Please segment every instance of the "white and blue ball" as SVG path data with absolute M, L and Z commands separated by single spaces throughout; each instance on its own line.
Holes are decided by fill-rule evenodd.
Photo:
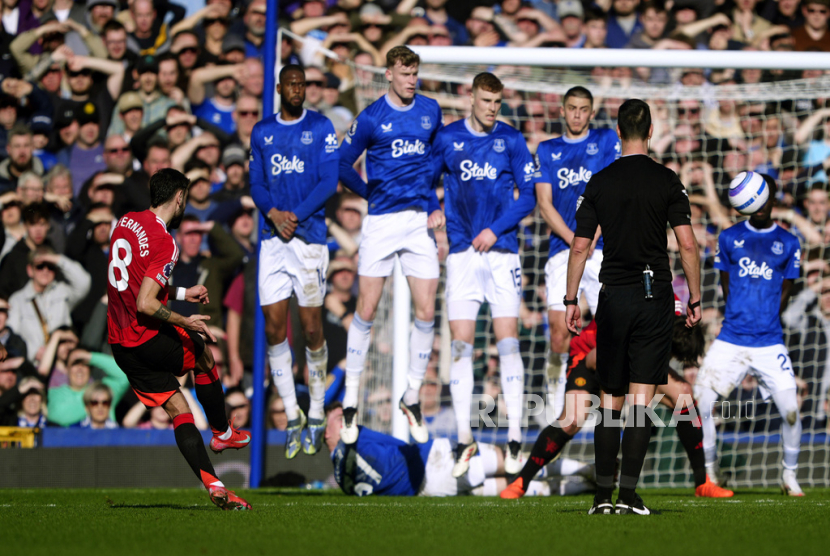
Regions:
M 739 212 L 746 215 L 753 214 L 763 207 L 768 200 L 770 191 L 765 179 L 761 174 L 750 171 L 740 173 L 732 180 L 729 190 L 729 200 L 731 205 Z

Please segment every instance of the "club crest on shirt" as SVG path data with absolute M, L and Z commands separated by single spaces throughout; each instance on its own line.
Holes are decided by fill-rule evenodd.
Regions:
M 500 138 L 498 138 L 494 140 L 493 146 L 493 150 L 498 153 L 500 153 L 504 152 L 506 148 L 505 144 L 504 139 Z
M 421 119 L 421 125 L 423 129 L 427 130 L 431 129 L 432 125 L 429 116 L 422 116 Z
M 801 252 L 798 248 L 794 254 L 794 268 L 798 269 L 800 266 Z
M 772 246 L 771 249 L 774 254 L 779 255 L 783 254 L 784 248 L 783 243 L 778 241 L 774 241 Z
M 310 145 L 313 141 L 313 135 L 311 131 L 303 131 L 302 134 L 301 138 L 301 142 L 306 145 Z
M 594 155 L 598 153 L 598 147 L 596 143 L 588 143 L 586 151 L 588 155 Z
M 349 136 L 354 136 L 356 132 L 358 124 L 358 120 L 354 120 L 351 125 L 349 132 Z

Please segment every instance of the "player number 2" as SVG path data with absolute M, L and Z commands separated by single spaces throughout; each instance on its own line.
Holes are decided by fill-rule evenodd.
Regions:
M 129 276 L 127 269 L 132 260 L 132 253 L 130 244 L 128 240 L 122 238 L 117 240 L 113 243 L 112 250 L 112 259 L 108 268 L 108 277 L 110 284 L 120 292 L 125 291 L 128 287 Z M 120 271 L 120 279 L 116 280 L 115 273 L 115 267 Z
M 777 358 L 780 362 L 780 366 L 782 370 L 791 374 L 791 375 L 795 375 L 794 374 L 789 364 L 789 359 L 786 354 L 780 353 Z

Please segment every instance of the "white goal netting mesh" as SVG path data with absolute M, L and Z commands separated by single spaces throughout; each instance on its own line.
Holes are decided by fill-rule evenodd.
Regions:
M 803 486 L 830 486 L 830 456 L 825 409 L 828 380 L 825 369 L 830 331 L 830 295 L 823 295 L 815 279 L 830 271 L 824 222 L 828 209 L 824 193 L 823 214 L 814 208 L 811 186 L 827 183 L 822 163 L 830 154 L 830 125 L 819 109 L 827 105 L 830 77 L 819 75 L 781 75 L 757 70 L 707 73 L 707 78 L 737 80 L 743 84 L 696 85 L 704 76 L 680 69 L 650 70 L 672 85 L 641 85 L 642 71 L 623 69 L 583 71 L 512 67 L 423 66 L 421 70 L 421 92 L 440 100 L 446 123 L 468 116 L 470 83 L 477 72 L 492 71 L 506 83 L 502 119 L 522 130 L 533 153 L 540 142 L 562 133 L 561 100 L 566 89 L 578 84 L 587 86 L 595 96 L 595 127 L 613 127 L 619 106 L 625 98 L 641 97 L 651 104 L 655 129 L 650 145 L 656 158 L 679 173 L 693 200 L 693 222 L 702 260 L 704 322 L 708 345 L 717 334 L 722 317 L 723 299 L 713 261 L 717 235 L 724 225 L 738 220 L 723 207 L 728 182 L 740 171 L 752 169 L 776 176 L 779 184 L 780 223 L 793 231 L 802 242 L 805 273 L 795 284 L 790 310 L 785 317 L 785 339 L 798 377 L 801 417 L 804 428 L 798 477 Z M 737 388 L 719 416 L 719 449 L 722 469 L 736 486 L 776 486 L 781 472 L 780 415 L 771 403 L 764 403 L 754 380 L 747 379 Z M 524 220 L 519 233 L 524 280 L 524 302 L 520 324 L 520 343 L 526 371 L 525 393 L 544 396 L 544 372 L 549 334 L 544 293 L 544 266 L 547 261 L 549 231 L 537 210 Z M 370 358 L 364 377 L 363 424 L 389 433 L 397 401 L 392 399 L 392 283 L 388 281 L 376 320 Z M 437 304 L 435 351 L 422 394 L 422 404 L 433 436 L 455 436 L 455 425 L 449 397 L 450 336 L 445 314 L 443 274 Z M 689 461 L 672 428 L 655 429 L 641 482 L 649 486 L 691 487 Z M 499 394 L 497 351 L 486 304 L 479 315 L 475 344 L 476 393 Z M 356 100 L 360 110 L 385 93 L 388 85 L 381 70 L 354 67 Z M 564 456 L 593 461 L 592 432 L 586 428 L 568 445 Z M 479 441 L 505 443 L 505 429 L 483 426 L 474 431 Z M 676 291 L 685 302 L 688 295 L 676 251 L 672 252 Z M 529 450 L 540 428 L 532 417 L 525 432 L 525 450 Z M 447 251 L 446 237 L 437 234 L 442 263 Z M 697 368 L 681 370 L 693 382 Z M 659 407 L 658 413 L 667 423 L 671 415 Z

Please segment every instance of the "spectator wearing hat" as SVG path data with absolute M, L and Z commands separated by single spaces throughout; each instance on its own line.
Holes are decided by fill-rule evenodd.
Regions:
M 237 128 L 232 116 L 234 110 L 237 82 L 238 77 L 241 81 L 242 74 L 245 70 L 244 64 L 234 64 L 232 65 L 218 65 L 200 68 L 192 72 L 188 89 L 188 97 L 192 106 L 193 114 L 221 128 L 225 133 L 233 134 Z M 206 92 L 206 84 L 213 82 L 215 91 L 213 97 L 207 97 Z
M 245 57 L 263 58 L 264 37 L 267 24 L 266 11 L 266 4 L 265 0 L 252 0 L 247 6 L 243 20 L 245 27 L 245 42 L 246 48 Z M 277 21 L 275 16 L 274 21 Z
M 81 265 L 62 255 L 57 255 L 51 247 L 40 246 L 29 253 L 26 271 L 29 279 L 25 286 L 9 297 L 9 325 L 26 341 L 28 361 L 35 361 L 41 347 L 45 345 L 51 333 L 62 326 L 68 326 L 72 324 L 70 313 L 88 293 L 90 285 L 90 276 Z M 57 271 L 61 271 L 63 281 L 57 281 Z
M 79 127 L 76 114 L 76 103 L 69 101 L 65 101 L 58 105 L 55 116 L 54 124 L 54 128 L 57 133 L 56 142 L 57 155 L 58 163 L 68 167 L 69 161 L 69 153 L 77 138 Z
M 86 0 L 86 9 L 87 11 L 85 19 L 87 28 L 96 34 L 101 35 L 106 24 L 114 19 L 117 12 L 117 0 Z
M 116 122 L 120 122 L 121 134 L 127 140 L 132 139 L 144 126 L 143 122 L 144 104 L 140 95 L 134 91 L 129 91 L 122 94 L 119 98 L 116 107 L 117 119 L 114 114 L 108 135 L 112 135 L 114 133 L 113 129 L 119 127 Z
M 638 9 L 640 4 L 640 0 L 613 0 L 612 4 L 612 8 L 609 12 L 607 23 L 607 36 L 605 42 L 608 48 L 625 48 L 635 34 L 642 30 L 643 26 L 638 17 Z
M 221 161 L 221 167 L 226 176 L 226 180 L 220 189 L 213 194 L 213 200 L 218 203 L 224 203 L 230 201 L 238 200 L 243 196 L 250 195 L 250 189 L 247 176 L 247 168 L 248 158 L 246 149 L 237 144 L 230 144 L 223 150 Z
M 30 122 L 29 126 L 33 137 L 34 156 L 42 162 L 44 169 L 44 173 L 50 171 L 57 163 L 57 155 L 47 149 L 51 141 L 53 122 L 51 115 L 36 115 Z
M 34 148 L 31 130 L 23 125 L 17 123 L 8 133 L 8 139 L 6 147 L 7 158 L 0 163 L 0 194 L 15 189 L 19 178 L 26 172 L 33 172 L 41 177 L 44 173 L 43 163 L 34 156 Z
M 227 62 L 236 63 L 240 63 L 245 60 L 246 46 L 245 40 L 237 35 L 227 34 L 222 41 L 221 52 L 220 58 Z
M 21 395 L 16 426 L 23 428 L 38 428 L 42 429 L 47 426 L 45 389 L 41 380 L 32 376 L 28 376 L 21 379 L 18 387 Z
M 582 4 L 577 0 L 562 0 L 557 7 L 557 11 L 560 23 L 565 39 L 565 46 L 571 48 L 581 48 L 585 43 L 586 38 L 584 31 L 584 10 Z
M 70 150 L 69 155 L 69 168 L 73 176 L 75 191 L 75 196 L 79 194 L 84 183 L 97 172 L 106 169 L 106 165 L 104 161 L 104 149 L 100 137 L 101 131 L 99 110 L 93 102 L 86 102 L 81 107 L 77 115 L 79 130 L 77 140 Z
M 165 116 L 168 109 L 176 104 L 174 100 L 166 96 L 158 88 L 158 76 L 159 68 L 158 63 L 153 56 L 145 55 L 139 58 L 136 65 L 139 87 L 135 92 L 139 97 L 142 103 L 142 120 L 141 125 L 145 126 Z M 109 135 L 124 133 L 123 120 L 113 115 L 112 122 L 108 131 Z M 120 112 L 118 107 L 115 112 Z
M 830 16 L 830 0 L 803 0 L 802 12 L 806 23 L 793 31 L 795 42 L 795 51 L 815 51 L 830 52 L 830 33 L 828 33 L 828 20 Z
M 106 58 L 107 52 L 101 39 L 79 22 L 69 17 L 63 22 L 49 21 L 34 29 L 21 33 L 12 41 L 9 48 L 20 69 L 21 73 L 27 74 L 42 64 L 49 64 L 48 60 L 62 61 L 54 55 L 64 44 L 70 45 L 70 51 L 75 55 L 88 55 L 98 58 Z M 30 49 L 36 42 L 40 44 L 43 51 L 39 54 L 31 54 Z M 31 75 L 33 79 L 40 76 Z

